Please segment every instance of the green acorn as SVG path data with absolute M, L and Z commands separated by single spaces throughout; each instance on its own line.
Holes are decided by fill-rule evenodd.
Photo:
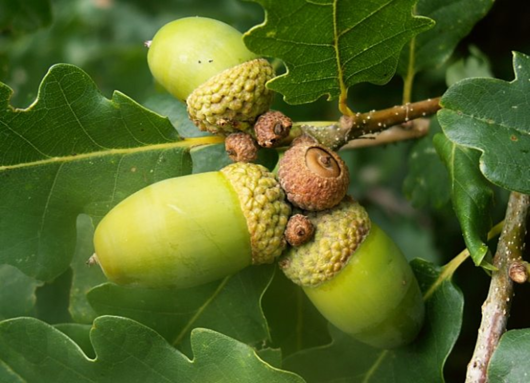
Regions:
M 267 60 L 258 58 L 246 48 L 240 32 L 228 25 L 213 19 L 198 17 L 190 17 L 174 21 L 162 27 L 149 44 L 148 61 L 149 67 L 156 80 L 177 98 L 187 102 L 189 117 L 199 129 L 217 133 L 228 134 L 235 131 L 251 131 L 256 118 L 268 110 L 272 102 L 273 93 L 264 85 L 274 77 L 274 70 Z
M 424 315 L 424 306 L 421 292 L 416 279 L 406 259 L 392 240 L 377 226 L 371 222 L 365 210 L 350 197 L 346 197 L 339 205 L 332 209 L 319 212 L 308 212 L 307 215 L 316 228 L 313 240 L 299 247 L 290 248 L 280 260 L 280 266 L 288 278 L 302 287 L 305 293 L 321 313 L 334 325 L 358 340 L 378 348 L 396 348 L 407 344 L 414 340 L 422 326 Z
M 158 182 L 147 187 L 128 197 L 112 209 L 97 226 L 94 237 L 95 253 L 94 260 L 98 263 L 109 280 L 119 284 L 131 284 L 146 287 L 170 287 L 185 288 L 209 282 L 235 273 L 251 264 L 271 263 L 281 254 L 286 245 L 283 234 L 290 214 L 290 207 L 285 201 L 284 193 L 272 173 L 262 166 L 249 163 L 234 163 L 217 172 L 211 172 L 179 177 Z

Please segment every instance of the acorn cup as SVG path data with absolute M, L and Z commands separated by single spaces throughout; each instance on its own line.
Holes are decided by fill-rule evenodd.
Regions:
M 243 41 L 241 33 L 232 27 L 217 20 L 200 17 L 189 17 L 176 20 L 163 26 L 149 43 L 148 60 L 149 67 L 155 79 L 175 97 L 187 103 L 189 118 L 200 130 L 223 134 L 228 134 L 235 131 L 246 131 L 253 134 L 252 127 L 258 116 L 269 110 L 273 97 L 273 92 L 266 88 L 265 84 L 274 77 L 274 69 L 267 60 L 258 57 L 247 49 Z
M 218 171 L 184 176 L 165 180 L 151 185 L 126 198 L 111 210 L 97 226 L 94 237 L 95 254 L 92 260 L 98 263 L 109 280 L 118 284 L 128 284 L 154 288 L 186 288 L 210 282 L 235 273 L 249 265 L 271 263 L 281 254 L 286 245 L 283 234 L 290 214 L 290 207 L 285 201 L 285 195 L 274 176 L 264 166 L 248 163 L 234 163 Z
M 421 329 L 424 317 L 424 304 L 418 283 L 406 259 L 396 245 L 378 226 L 371 222 L 365 210 L 350 197 L 346 197 L 339 205 L 332 209 L 318 212 L 305 212 L 316 228 L 313 240 L 299 247 L 288 248 L 278 263 L 286 276 L 301 287 L 308 297 L 326 319 L 341 330 L 358 340 L 374 347 L 388 349 L 403 346 L 413 341 Z

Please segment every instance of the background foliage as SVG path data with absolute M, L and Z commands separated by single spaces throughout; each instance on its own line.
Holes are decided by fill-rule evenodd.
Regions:
M 357 343 L 328 325 L 297 288 L 273 267 L 250 268 L 227 279 L 184 291 L 160 291 L 131 289 L 108 284 L 100 271 L 84 264 L 93 251 L 92 237 L 95 224 L 111 206 L 143 186 L 168 177 L 218 169 L 229 162 L 220 144 L 193 149 L 181 137 L 203 136 L 187 121 L 184 108 L 155 85 L 147 66 L 143 41 L 150 39 L 159 27 L 175 18 L 196 15 L 218 18 L 244 31 L 263 22 L 263 7 L 281 15 L 303 2 L 241 1 L 178 0 L 159 2 L 104 0 L 0 0 L 0 82 L 0 125 L 0 321 L 0 382 L 39 381 L 44 375 L 48 381 L 175 381 L 205 381 L 252 377 L 253 381 L 384 381 L 391 376 L 398 381 L 462 381 L 473 348 L 489 276 L 469 260 L 460 267 L 452 281 L 446 280 L 426 298 L 428 322 L 419 341 L 403 349 L 386 353 Z M 416 11 L 437 21 L 437 25 L 417 37 L 413 64 L 407 39 L 392 42 L 387 64 L 355 77 L 355 66 L 309 98 L 301 99 L 285 77 L 275 85 L 296 103 L 319 99 L 308 105 L 289 105 L 278 96 L 273 107 L 300 121 L 338 119 L 337 104 L 320 95 L 339 96 L 341 85 L 351 86 L 347 103 L 356 111 L 386 108 L 402 102 L 403 84 L 415 79 L 411 101 L 442 95 L 450 84 L 469 77 L 496 77 L 496 80 L 463 80 L 445 94 L 440 122 L 451 141 L 441 134 L 439 123 L 433 119 L 430 136 L 417 141 L 340 152 L 351 169 L 352 185 L 349 192 L 366 206 L 371 216 L 397 243 L 413 263 L 425 293 L 439 277 L 443 266 L 467 246 L 475 264 L 486 265 L 489 250 L 495 251 L 495 241 L 487 241 L 486 232 L 504 217 L 508 189 L 528 192 L 528 155 L 516 156 L 517 172 L 505 172 L 506 159 L 491 159 L 490 153 L 509 156 L 513 149 L 494 150 L 498 136 L 451 136 L 454 115 L 466 111 L 471 133 L 479 123 L 500 127 L 508 140 L 524 146 L 528 131 L 517 131 L 518 122 L 526 119 L 528 58 L 520 54 L 513 60 L 512 51 L 530 54 L 529 29 L 530 6 L 524 1 L 496 0 L 445 1 L 419 0 Z M 529 371 L 511 363 L 523 354 L 529 330 L 508 331 L 492 361 L 491 381 L 519 380 Z M 258 29 L 245 38 L 249 46 L 259 53 L 283 59 L 296 77 L 295 66 L 281 44 L 265 47 Z M 527 328 L 530 321 L 524 302 L 529 287 L 517 286 L 509 329 Z M 505 106 L 493 100 L 483 104 L 478 87 L 490 95 L 506 91 Z M 326 35 L 317 31 L 311 35 L 302 19 L 288 30 L 306 37 Z M 447 172 L 455 155 L 470 161 L 455 172 Z M 347 37 L 340 49 L 346 55 L 360 50 Z M 264 152 L 259 161 L 272 167 L 277 157 L 274 152 Z M 336 2 L 344 5 L 342 25 L 347 29 L 356 22 L 347 17 L 348 2 Z M 406 1 L 397 6 L 407 20 L 412 2 Z M 521 105 L 520 113 L 501 118 L 514 103 Z M 420 29 L 427 29 L 428 19 L 409 19 Z M 472 148 L 482 148 L 485 156 L 479 170 L 479 153 Z M 396 22 L 388 27 L 389 34 L 398 33 Z M 335 2 L 321 0 L 310 3 L 325 6 Z M 468 180 L 459 187 L 455 188 L 455 180 Z M 363 81 L 386 82 L 383 87 Z

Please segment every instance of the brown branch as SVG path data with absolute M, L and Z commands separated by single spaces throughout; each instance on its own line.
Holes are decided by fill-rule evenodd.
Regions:
M 383 145 L 407 140 L 420 138 L 428 134 L 430 125 L 430 120 L 423 118 L 411 121 L 411 125 L 407 124 L 395 125 L 377 134 L 368 135 L 364 136 L 360 139 L 356 139 L 348 142 L 346 145 L 342 146 L 342 149 L 349 149 Z
M 487 369 L 492 355 L 497 346 L 501 336 L 505 332 L 513 294 L 513 283 L 509 275 L 509 270 L 512 263 L 521 260 L 526 232 L 526 227 L 530 206 L 530 196 L 512 192 L 509 200 L 504 227 L 493 262 L 498 271 L 493 271 L 488 295 L 482 307 L 482 319 L 473 356 L 468 366 L 466 379 L 466 383 L 482 383 L 487 382 Z
M 298 129 L 294 129 L 290 137 L 291 140 L 304 133 L 313 137 L 322 144 L 334 149 L 338 149 L 355 139 L 363 138 L 369 135 L 377 133 L 390 128 L 396 125 L 403 124 L 418 118 L 434 114 L 441 108 L 439 104 L 440 97 L 421 101 L 415 103 L 411 103 L 377 111 L 372 111 L 365 113 L 357 113 L 351 116 L 343 116 L 338 123 L 329 123 L 324 126 L 316 126 L 309 123 L 305 124 L 303 123 L 299 124 Z

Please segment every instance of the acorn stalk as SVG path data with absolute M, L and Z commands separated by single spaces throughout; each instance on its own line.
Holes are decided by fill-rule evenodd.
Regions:
M 416 279 L 406 259 L 396 245 L 378 226 L 371 222 L 366 212 L 358 203 L 347 197 L 334 209 L 308 214 L 316 228 L 315 237 L 311 242 L 296 248 L 290 248 L 280 262 L 281 267 L 286 275 L 294 282 L 300 285 L 308 297 L 322 314 L 334 325 L 357 340 L 378 348 L 390 349 L 405 345 L 414 340 L 421 328 L 424 316 L 424 306 L 421 292 Z
M 133 194 L 113 208 L 98 225 L 94 238 L 97 260 L 108 279 L 119 284 L 132 284 L 147 287 L 172 287 L 183 288 L 203 284 L 235 273 L 251 264 L 270 263 L 281 254 L 285 246 L 283 235 L 291 208 L 285 203 L 283 192 L 272 174 L 261 165 L 238 163 L 227 166 L 220 171 L 197 174 L 165 180 L 151 185 Z

